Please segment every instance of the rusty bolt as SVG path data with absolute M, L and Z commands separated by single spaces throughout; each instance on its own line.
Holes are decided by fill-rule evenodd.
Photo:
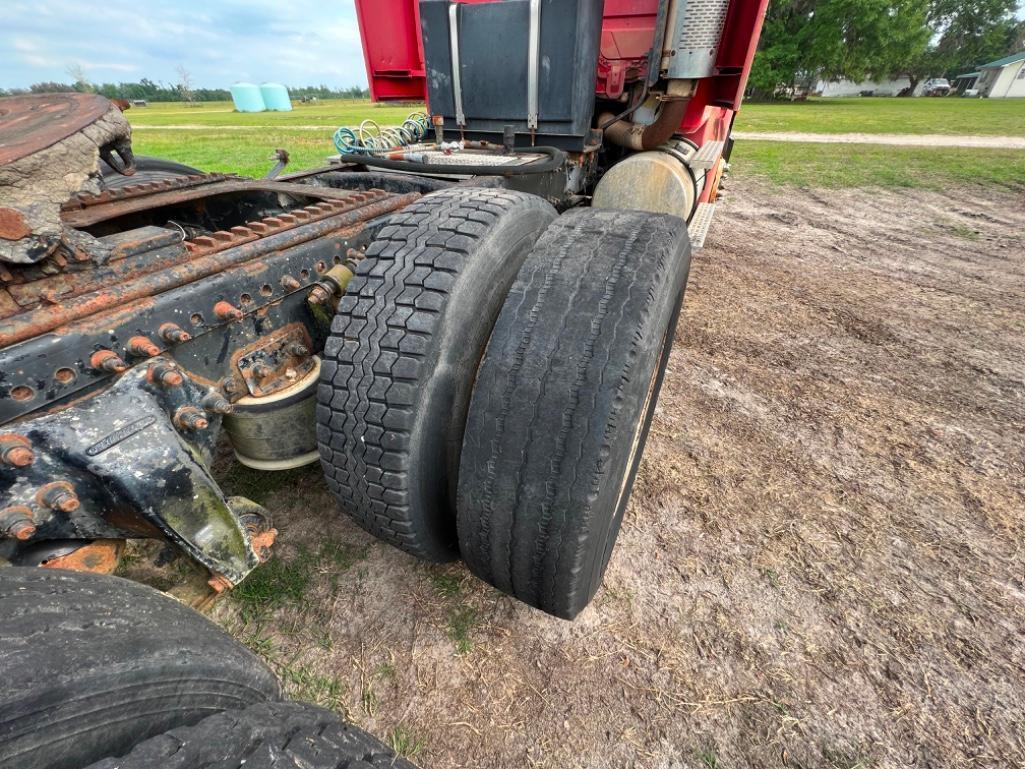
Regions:
M 44 485 L 37 494 L 37 500 L 41 505 L 57 511 L 68 513 L 75 512 L 80 506 L 80 501 L 70 483 L 62 481 L 56 481 Z
M 90 358 L 90 364 L 93 369 L 103 373 L 121 373 L 127 370 L 128 366 L 123 359 L 111 350 L 97 350 Z
M 34 453 L 31 448 L 28 439 L 23 436 L 12 433 L 0 434 L 0 459 L 3 463 L 16 468 L 23 468 L 31 465 L 34 460 Z
M 215 314 L 219 319 L 229 321 L 240 320 L 243 316 L 243 312 L 239 309 L 228 302 L 224 301 L 220 301 L 215 304 L 213 309 Z
M 201 430 L 205 429 L 209 426 L 209 422 L 207 418 L 201 410 L 192 406 L 183 406 L 178 409 L 174 417 L 174 422 L 179 428 L 187 430 Z
M 222 379 L 220 385 L 221 389 L 228 395 L 236 394 L 239 390 L 239 382 L 233 377 L 229 376 Z
M 305 357 L 309 355 L 309 349 L 304 344 L 298 343 L 290 343 L 286 348 L 286 352 L 290 355 L 296 357 Z
M 219 594 L 233 587 L 233 584 L 226 576 L 212 572 L 212 577 L 206 582 L 214 592 Z
M 206 412 L 217 414 L 231 414 L 234 410 L 234 406 L 225 398 L 219 393 L 215 391 L 211 391 L 204 398 L 201 404 Z
M 268 377 L 273 373 L 273 369 L 267 364 L 263 362 L 257 362 L 252 365 L 251 369 L 252 375 L 258 379 L 264 379 Z
M 290 291 L 300 289 L 301 285 L 297 279 L 290 275 L 284 275 L 281 279 L 280 283 L 283 288 Z
M 307 302 L 312 305 L 320 305 L 326 303 L 332 297 L 333 292 L 320 281 L 312 287 L 307 299 Z
M 176 324 L 172 323 L 165 323 L 158 328 L 158 333 L 163 340 L 169 344 L 179 344 L 187 342 L 192 338 L 190 334 Z
M 145 336 L 134 336 L 129 339 L 126 348 L 129 354 L 138 357 L 153 357 L 160 354 L 160 348 Z
M 0 510 L 0 529 L 10 536 L 20 540 L 26 540 L 33 536 L 36 530 L 35 525 L 32 520 L 32 510 L 26 506 L 17 505 Z
M 180 372 L 172 365 L 166 362 L 161 362 L 150 366 L 148 373 L 149 380 L 164 387 L 175 387 L 180 385 L 184 382 L 184 378 Z

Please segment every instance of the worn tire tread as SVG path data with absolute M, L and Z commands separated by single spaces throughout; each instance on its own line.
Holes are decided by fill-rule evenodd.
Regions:
M 465 402 L 450 407 L 461 414 L 455 425 L 441 425 L 443 415 L 428 410 L 426 394 L 440 375 L 438 360 L 454 342 L 443 330 L 452 310 L 453 296 L 484 269 L 508 274 L 500 296 L 484 299 L 485 286 L 468 301 L 480 304 L 479 312 L 490 316 L 488 332 L 518 267 L 540 233 L 556 214 L 549 204 L 538 197 L 508 190 L 463 188 L 431 193 L 394 215 L 380 231 L 340 302 L 325 349 L 317 409 L 317 435 L 326 482 L 345 510 L 369 532 L 411 554 L 432 561 L 451 560 L 457 553 L 454 516 L 454 487 L 470 382 L 487 338 L 485 334 L 467 372 Z M 531 229 L 527 245 L 495 243 L 502 224 L 514 221 Z M 451 442 L 454 461 L 432 466 L 426 444 L 438 440 Z M 515 245 L 517 252 L 507 256 L 501 251 Z M 495 255 L 517 263 L 500 265 Z
M 676 217 L 633 212 L 580 209 L 564 215 L 548 229 L 526 261 L 500 315 L 479 373 L 465 432 L 457 507 L 460 549 L 471 570 L 497 588 L 554 615 L 571 619 L 589 603 L 601 581 L 641 451 L 630 467 L 626 451 L 639 429 L 641 449 L 655 402 L 642 414 L 649 382 L 655 381 L 655 400 L 673 334 L 666 335 L 679 310 L 689 268 L 689 243 L 684 222 Z M 625 497 L 617 494 L 625 481 Z

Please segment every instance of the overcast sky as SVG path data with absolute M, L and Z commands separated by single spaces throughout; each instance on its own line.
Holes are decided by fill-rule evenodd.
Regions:
M 25 87 L 39 81 L 69 81 L 68 66 L 79 64 L 91 82 L 137 81 L 144 77 L 170 83 L 177 82 L 176 66 L 184 65 L 192 75 L 194 87 L 226 87 L 239 80 L 254 82 L 274 81 L 290 85 L 366 86 L 366 79 L 353 0 L 178 0 L 162 3 L 133 0 L 31 0 L 0 0 L 0 88 Z

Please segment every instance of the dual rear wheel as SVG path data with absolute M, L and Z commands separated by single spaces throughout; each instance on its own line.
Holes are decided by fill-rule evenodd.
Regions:
M 506 190 L 456 188 L 428 195 L 393 217 L 380 233 L 340 303 L 326 348 L 318 402 L 318 436 L 325 477 L 345 510 L 370 532 L 414 555 L 437 562 L 462 557 L 474 573 L 506 593 L 558 617 L 573 618 L 588 604 L 599 586 L 619 530 L 659 392 L 688 275 L 690 248 L 684 221 L 671 216 L 583 208 L 561 215 L 539 197 Z

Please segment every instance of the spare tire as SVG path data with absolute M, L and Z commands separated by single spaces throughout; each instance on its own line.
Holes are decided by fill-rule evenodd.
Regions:
M 273 674 L 259 659 L 202 616 L 158 591 L 116 577 L 58 570 L 9 567 L 0 569 L 0 757 L 3 769 L 76 769 L 104 757 L 128 752 L 136 743 L 176 727 L 193 724 L 212 714 L 278 698 L 278 685 Z
M 429 194 L 391 217 L 379 233 L 341 299 L 324 351 L 317 409 L 317 433 L 325 479 L 346 512 L 371 533 L 413 555 L 433 562 L 456 558 L 455 493 L 465 417 L 477 368 L 496 318 L 521 264 L 542 232 L 556 216 L 553 206 L 537 196 L 499 189 L 455 188 Z
M 473 572 L 504 592 L 556 616 L 571 619 L 587 605 L 600 585 L 623 517 L 660 388 L 689 271 L 690 248 L 686 224 L 676 216 L 580 208 L 564 215 L 539 239 L 506 300 L 479 371 L 465 429 L 457 504 L 461 554 Z

